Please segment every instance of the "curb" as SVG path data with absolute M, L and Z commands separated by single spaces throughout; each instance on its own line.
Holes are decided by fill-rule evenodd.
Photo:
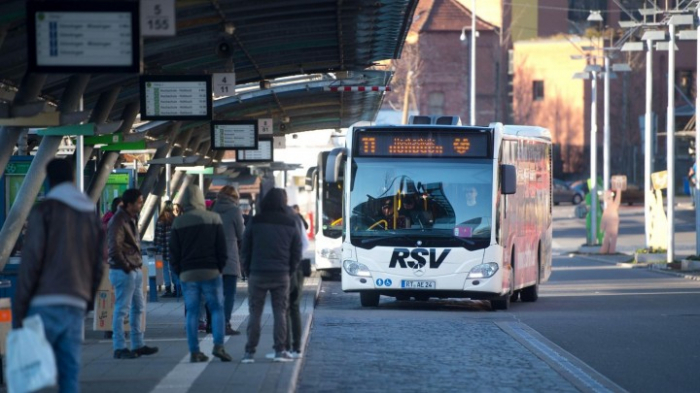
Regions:
M 576 255 L 579 257 L 599 262 L 626 268 L 635 269 L 639 269 L 644 268 L 650 271 L 666 275 L 674 276 L 679 277 L 690 280 L 696 281 L 700 281 L 700 276 L 665 270 L 654 267 L 655 263 L 641 263 L 633 264 L 629 263 L 613 262 L 600 258 L 593 257 L 586 255 Z
M 314 311 L 319 297 L 322 280 L 319 272 L 314 272 L 315 277 L 318 281 L 316 287 L 315 293 L 313 295 L 313 301 L 311 309 L 311 312 L 306 313 L 308 317 L 302 329 L 302 354 L 306 354 L 307 349 L 310 338 L 310 329 L 312 324 Z M 292 393 L 296 391 L 299 376 L 306 356 L 303 356 L 298 362 L 295 362 L 292 372 L 291 379 L 287 392 Z

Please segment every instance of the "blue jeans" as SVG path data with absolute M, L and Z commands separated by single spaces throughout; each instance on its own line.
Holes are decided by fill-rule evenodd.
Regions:
M 55 356 L 58 374 L 59 393 L 76 393 L 80 391 L 79 378 L 80 370 L 81 348 L 85 310 L 70 306 L 30 306 L 27 316 L 37 315 L 41 316 L 47 340 L 51 345 Z
M 144 335 L 141 329 L 141 322 L 145 303 L 142 289 L 143 281 L 143 274 L 141 269 L 136 269 L 128 274 L 121 270 L 117 269 L 110 269 L 109 274 L 109 278 L 115 290 L 115 304 L 113 318 L 113 350 L 126 349 L 126 343 L 124 337 L 124 318 L 129 314 L 130 331 L 131 341 L 131 349 L 134 350 L 144 346 Z
M 205 281 L 191 282 L 181 282 L 185 303 L 186 311 L 186 329 L 189 349 L 191 353 L 199 352 L 198 329 L 198 318 L 200 311 L 200 300 L 203 295 L 212 317 L 211 325 L 214 345 L 223 345 L 225 328 L 223 309 L 223 286 L 222 277 L 218 276 L 217 278 Z
M 223 275 L 223 281 L 224 303 L 224 312 L 225 322 L 230 325 L 230 321 L 234 304 L 237 287 L 237 275 Z

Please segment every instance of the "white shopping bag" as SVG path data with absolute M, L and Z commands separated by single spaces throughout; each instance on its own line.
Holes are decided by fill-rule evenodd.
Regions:
M 36 315 L 23 319 L 23 328 L 10 331 L 7 337 L 7 381 L 9 393 L 17 393 L 32 392 L 44 388 L 56 385 L 57 375 L 56 363 L 52 348 L 46 339 L 42 320 L 40 316 Z

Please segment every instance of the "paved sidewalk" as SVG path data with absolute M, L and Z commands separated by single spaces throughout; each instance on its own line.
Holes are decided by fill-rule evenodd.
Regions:
M 221 392 L 291 392 L 295 390 L 297 378 L 303 359 L 288 363 L 275 363 L 265 358 L 265 354 L 271 352 L 273 323 L 272 312 L 268 297 L 264 313 L 261 339 L 254 364 L 241 364 L 246 338 L 246 331 L 248 313 L 247 286 L 246 282 L 239 282 L 236 302 L 232 319 L 232 328 L 243 331 L 241 335 L 226 337 L 225 350 L 235 358 L 232 363 L 224 363 L 210 355 L 213 344 L 211 334 L 200 333 L 200 344 L 202 352 L 213 358 L 207 363 L 190 363 L 184 327 L 184 307 L 182 299 L 162 299 L 158 302 L 147 303 L 147 314 L 146 345 L 160 347 L 156 355 L 130 360 L 118 360 L 113 358 L 112 341 L 103 339 L 103 332 L 92 331 L 92 319 L 88 317 L 85 341 L 83 346 L 81 384 L 84 393 L 97 392 L 103 393 L 190 392 L 216 393 Z M 305 347 L 321 282 L 318 273 L 306 279 L 302 303 L 303 341 Z

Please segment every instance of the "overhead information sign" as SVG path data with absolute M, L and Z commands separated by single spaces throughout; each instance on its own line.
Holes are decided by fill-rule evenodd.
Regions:
M 357 134 L 356 152 L 357 156 L 363 157 L 435 157 L 458 158 L 486 158 L 490 157 L 489 140 L 489 135 L 485 133 L 464 132 L 456 131 L 424 130 L 398 131 L 389 129 L 389 130 L 361 132 Z
M 141 120 L 210 120 L 212 116 L 211 80 L 209 76 L 142 76 L 140 80 L 141 106 Z
M 37 2 L 29 1 L 27 5 L 28 66 L 31 72 L 94 73 L 106 73 L 115 72 L 136 73 L 140 72 L 140 35 L 138 19 L 138 2 Z
M 258 119 L 258 124 L 259 134 L 262 135 L 272 135 L 273 133 L 273 119 L 271 118 L 260 118 L 262 119 Z
M 242 120 L 238 121 L 215 121 L 211 122 L 211 133 L 212 149 L 220 150 L 241 149 L 257 149 L 258 145 L 257 141 L 258 133 L 257 120 Z
M 273 143 L 272 139 L 259 139 L 258 142 L 258 148 L 254 150 L 238 150 L 237 155 L 236 162 L 273 162 Z
M 141 24 L 141 28 L 142 36 L 147 37 L 170 36 L 175 36 L 176 15 L 175 8 L 175 0 L 140 0 Z

